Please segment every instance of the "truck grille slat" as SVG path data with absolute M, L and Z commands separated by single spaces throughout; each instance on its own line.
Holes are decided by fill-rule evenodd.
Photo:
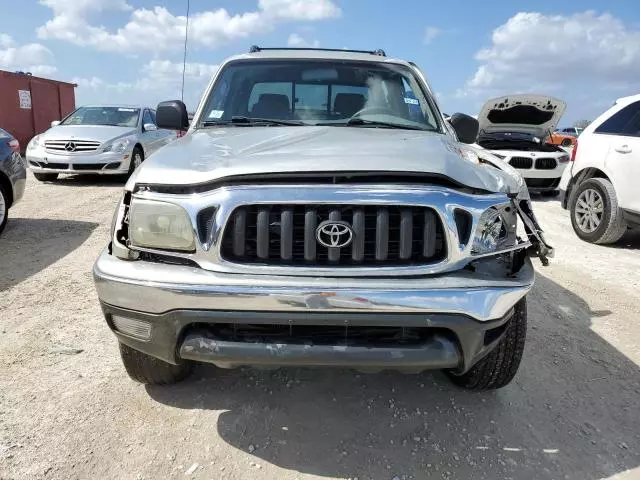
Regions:
M 304 259 L 309 262 L 315 260 L 316 256 L 316 217 L 316 210 L 310 209 L 305 212 L 304 222 Z
M 423 241 L 423 255 L 427 258 L 429 258 L 435 254 L 436 250 L 436 221 L 435 214 L 431 211 L 426 211 L 424 216 Z
M 433 264 L 445 260 L 447 250 L 443 225 L 435 211 L 429 207 L 415 206 L 343 205 L 319 205 L 276 204 L 272 205 L 246 205 L 233 211 L 229 217 L 223 233 L 220 254 L 222 259 L 235 263 L 289 266 L 311 266 L 350 267 L 379 265 L 390 266 Z M 322 245 L 317 236 L 318 228 L 325 221 L 337 222 L 351 229 L 351 242 L 343 246 Z M 206 222 L 206 218 L 199 214 L 198 222 Z
M 382 208 L 377 211 L 376 226 L 376 260 L 383 261 L 387 259 L 389 242 L 389 215 L 386 208 Z
M 407 209 L 403 209 L 401 213 L 400 238 L 400 254 L 399 252 L 400 259 L 405 260 L 411 257 L 413 244 L 412 240 L 413 228 L 413 214 L 411 210 Z
M 258 259 L 269 259 L 269 210 L 266 208 L 262 208 L 258 211 L 257 220 L 256 247 Z
M 352 245 L 352 260 L 356 262 L 360 262 L 363 260 L 365 251 L 365 215 L 363 209 L 358 208 L 353 210 L 353 218 L 352 227 L 354 231 L 354 239 Z
M 283 210 L 281 216 L 281 235 L 280 253 L 281 259 L 288 261 L 292 259 L 293 233 L 293 210 L 289 208 Z

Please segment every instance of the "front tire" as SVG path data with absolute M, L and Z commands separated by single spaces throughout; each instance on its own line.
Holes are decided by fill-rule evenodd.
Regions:
M 564 138 L 561 142 L 561 146 L 566 147 L 568 147 L 572 145 L 573 144 L 572 140 L 568 139 L 569 138 Z
M 119 343 L 120 352 L 122 361 L 127 372 L 131 379 L 143 384 L 164 385 L 176 383 L 184 379 L 190 374 L 191 368 L 191 364 L 185 363 L 174 365 L 161 360 L 138 351 L 122 343 Z
M 34 172 L 33 174 L 36 179 L 37 180 L 41 182 L 50 182 L 55 181 L 58 177 L 58 173 L 36 173 Z
M 137 168 L 141 165 L 144 160 L 144 153 L 140 147 L 136 146 L 133 150 L 131 157 L 129 169 L 128 176 L 131 176 L 135 170 Z
M 477 391 L 490 390 L 502 388 L 512 381 L 520 364 L 525 345 L 527 325 L 527 316 L 526 299 L 522 298 L 514 307 L 514 312 L 500 341 L 491 352 L 477 363 L 465 374 L 457 375 L 452 372 L 447 372 L 453 383 L 465 389 Z
M 591 178 L 578 186 L 570 201 L 571 222 L 574 230 L 578 237 L 587 242 L 599 244 L 606 244 L 615 243 L 626 233 L 627 225 L 623 217 L 622 212 L 618 205 L 614 187 L 608 179 L 602 178 Z
M 0 234 L 2 233 L 6 226 L 8 220 L 9 198 L 8 192 L 6 191 L 4 186 L 0 183 Z

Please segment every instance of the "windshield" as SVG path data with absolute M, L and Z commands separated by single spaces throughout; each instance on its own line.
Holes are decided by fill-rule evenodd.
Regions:
M 359 126 L 381 126 L 438 131 L 439 126 L 432 106 L 411 69 L 401 65 L 373 62 L 361 62 L 291 59 L 293 60 L 238 61 L 228 64 L 220 74 L 205 104 L 205 108 L 200 120 L 200 126 L 225 124 L 242 119 L 245 125 L 255 119 L 277 121 L 281 123 L 304 125 Z
M 81 107 L 68 116 L 66 119 L 61 122 L 61 125 L 105 125 L 127 127 L 135 127 L 137 126 L 140 109 L 135 108 L 117 107 Z

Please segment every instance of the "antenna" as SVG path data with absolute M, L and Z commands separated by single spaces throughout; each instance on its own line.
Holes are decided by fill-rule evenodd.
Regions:
M 186 62 L 187 50 L 188 36 L 189 18 L 190 4 L 190 0 L 187 0 L 187 8 L 186 23 L 185 32 L 184 49 L 183 64 L 182 79 L 181 96 L 181 100 L 184 101 L 184 86 L 185 80 Z

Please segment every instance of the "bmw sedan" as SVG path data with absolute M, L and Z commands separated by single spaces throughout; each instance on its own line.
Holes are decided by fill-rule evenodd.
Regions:
M 152 108 L 125 106 L 85 106 L 77 109 L 59 122 L 52 122 L 52 127 L 45 132 L 34 137 L 29 143 L 26 150 L 27 163 L 39 181 L 54 181 L 60 173 L 72 174 L 130 174 L 153 152 L 176 138 L 175 132 L 160 130 L 156 127 L 155 112 Z

